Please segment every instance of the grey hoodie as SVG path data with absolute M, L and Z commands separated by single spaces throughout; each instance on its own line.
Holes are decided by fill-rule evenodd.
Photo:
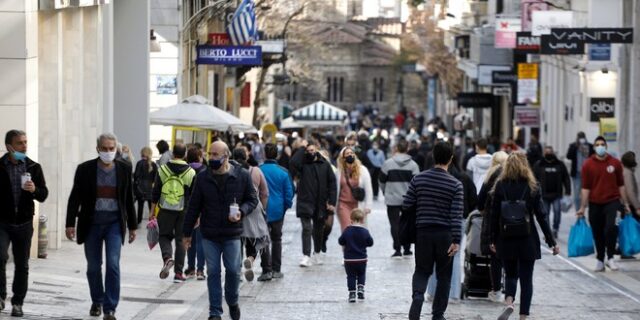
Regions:
M 389 206 L 401 206 L 403 202 L 403 197 L 406 193 L 409 187 L 409 185 L 414 176 L 420 173 L 419 167 L 412 159 L 410 155 L 398 153 L 391 158 L 385 161 L 384 165 L 382 166 L 379 178 L 380 182 L 380 187 L 384 194 L 385 198 L 385 204 Z
M 468 173 L 472 178 L 475 185 L 478 193 L 482 187 L 487 173 L 491 166 L 492 160 L 492 154 L 478 154 L 471 158 L 468 163 L 466 169 Z

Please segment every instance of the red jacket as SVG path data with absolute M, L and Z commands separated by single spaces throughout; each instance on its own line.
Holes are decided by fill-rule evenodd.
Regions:
M 589 202 L 596 204 L 605 204 L 617 200 L 621 198 L 619 187 L 624 186 L 623 169 L 621 162 L 617 159 L 609 155 L 603 160 L 598 159 L 595 154 L 585 161 L 582 168 L 582 188 L 590 191 Z

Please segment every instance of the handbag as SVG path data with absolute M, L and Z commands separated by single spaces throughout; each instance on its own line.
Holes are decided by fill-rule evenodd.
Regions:
M 357 202 L 362 202 L 365 198 L 365 192 L 364 188 L 358 187 L 360 186 L 352 187 L 351 185 L 349 180 L 350 180 L 346 170 L 346 168 L 344 174 L 346 182 L 350 189 L 355 200 L 359 201 Z

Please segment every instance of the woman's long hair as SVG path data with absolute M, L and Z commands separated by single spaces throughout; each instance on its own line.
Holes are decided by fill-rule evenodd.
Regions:
M 337 163 L 339 171 L 343 174 L 346 168 L 350 169 L 350 178 L 359 179 L 360 175 L 360 169 L 361 163 L 356 154 L 354 149 L 350 147 L 344 147 L 339 154 Z M 353 151 L 355 160 L 351 167 L 346 163 L 346 159 L 344 155 L 347 150 Z
M 484 183 L 488 183 L 491 178 L 495 173 L 505 162 L 509 156 L 506 152 L 502 151 L 498 151 L 498 152 L 493 153 L 491 166 L 487 173 L 485 178 Z
M 507 159 L 504 165 L 503 164 L 503 169 L 498 181 L 518 181 L 525 180 L 530 188 L 532 194 L 537 191 L 538 187 L 537 181 L 534 176 L 532 170 L 530 169 L 528 161 L 525 154 L 521 153 L 512 153 Z
M 148 168 L 148 172 L 152 172 L 153 171 L 152 158 L 152 150 L 150 147 L 146 146 L 141 149 L 141 157 L 146 161 Z

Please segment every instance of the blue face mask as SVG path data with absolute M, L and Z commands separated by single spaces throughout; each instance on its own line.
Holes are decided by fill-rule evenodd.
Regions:
M 606 146 L 596 146 L 595 149 L 596 154 L 601 157 L 604 157 L 606 153 Z
M 22 161 L 26 158 L 26 154 L 22 152 L 20 152 L 14 151 L 12 154 L 13 158 L 17 161 Z
M 223 156 L 222 158 L 215 160 L 217 159 L 210 159 L 209 162 L 209 167 L 213 169 L 213 170 L 217 170 L 220 169 L 224 162 L 225 158 Z

